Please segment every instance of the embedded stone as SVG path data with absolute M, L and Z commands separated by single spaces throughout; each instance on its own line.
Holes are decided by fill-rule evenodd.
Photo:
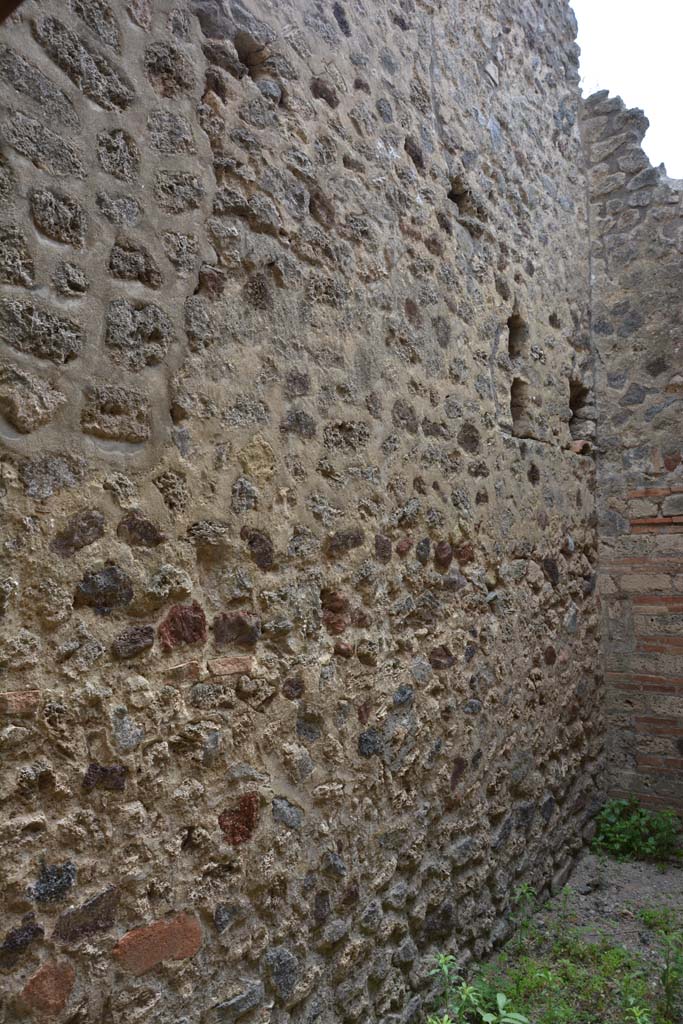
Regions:
M 206 192 L 204 185 L 198 176 L 189 172 L 175 172 L 162 170 L 157 173 L 154 183 L 154 194 L 159 205 L 165 212 L 177 214 L 190 211 L 198 208 Z
M 142 209 L 139 203 L 133 196 L 125 195 L 114 195 L 104 192 L 98 192 L 96 198 L 97 208 L 103 216 L 113 224 L 119 226 L 132 226 L 138 223 L 142 216 Z
M 261 618 L 254 614 L 244 611 L 218 614 L 214 619 L 213 627 L 215 646 L 222 647 L 232 644 L 246 648 L 255 646 L 261 636 Z
M 81 351 L 84 339 L 82 329 L 69 319 L 48 311 L 30 302 L 12 299 L 2 299 L 0 303 L 0 340 L 20 352 L 50 361 L 57 365 L 64 364 L 77 357 Z
M 63 912 L 58 918 L 52 935 L 52 939 L 62 943 L 71 944 L 85 937 L 110 929 L 115 924 L 117 911 L 120 900 L 120 893 L 118 889 L 112 886 L 77 907 Z
M 0 282 L 30 288 L 34 282 L 34 265 L 33 258 L 29 250 L 26 238 L 23 232 L 13 225 L 0 226 Z
M 158 629 L 159 636 L 164 650 L 168 652 L 180 646 L 206 642 L 207 638 L 207 623 L 205 614 L 198 602 L 194 601 L 188 605 L 177 604 L 172 607 Z
M 172 98 L 182 92 L 191 90 L 194 85 L 194 78 L 191 67 L 182 49 L 170 42 L 160 41 L 147 46 L 144 56 L 144 65 L 146 73 L 155 91 L 165 97 Z
M 81 179 L 86 177 L 86 171 L 81 151 L 63 139 L 62 135 L 57 134 L 44 127 L 41 122 L 16 110 L 3 125 L 3 135 L 6 141 L 38 168 L 58 177 L 72 176 Z
M 300 676 L 292 676 L 284 681 L 282 687 L 282 694 L 286 699 L 293 700 L 297 700 L 301 698 L 305 691 L 305 684 L 303 680 Z
M 168 470 L 154 480 L 155 485 L 160 492 L 167 508 L 173 512 L 180 512 L 184 511 L 189 500 L 189 493 L 184 475 L 173 470 Z
M 163 284 L 163 279 L 156 262 L 146 247 L 129 239 L 119 239 L 112 248 L 109 261 L 109 269 L 114 277 L 125 280 L 134 280 L 153 289 L 157 289 Z
M 24 434 L 30 433 L 49 422 L 61 405 L 66 402 L 65 396 L 49 383 L 20 368 L 3 361 L 0 365 L 0 412 L 15 429 Z
M 148 519 L 138 509 L 131 509 L 120 521 L 117 528 L 117 536 L 131 547 L 153 548 L 158 546 L 166 540 L 166 536 L 155 523 Z
M 137 145 L 131 136 L 121 129 L 113 129 L 98 134 L 96 142 L 96 151 L 99 163 L 104 171 L 121 180 L 132 181 L 137 177 L 140 163 L 140 153 Z
M 441 645 L 432 649 L 429 654 L 429 662 L 433 669 L 437 671 L 443 671 L 453 667 L 456 663 L 456 659 L 447 646 Z
M 263 1003 L 265 996 L 264 985 L 260 982 L 255 982 L 231 998 L 214 1006 L 209 1012 L 208 1020 L 209 1024 L 231 1024 L 259 1006 Z
M 120 50 L 120 30 L 118 24 L 111 8 L 104 0 L 70 0 L 70 6 L 72 10 L 84 23 L 104 44 L 115 50 Z
M 88 767 L 83 777 L 82 788 L 88 792 L 98 788 L 114 792 L 120 792 L 125 790 L 126 777 L 129 769 L 124 765 L 117 764 L 108 766 L 103 765 L 98 762 L 91 762 Z
M 28 894 L 31 899 L 40 903 L 49 903 L 58 902 L 65 898 L 67 894 L 74 884 L 76 879 L 76 866 L 70 860 L 61 865 L 50 865 L 45 862 L 42 863 L 39 877 L 37 882 L 28 888 Z
M 268 535 L 260 531 L 247 527 L 243 527 L 240 533 L 240 537 L 247 542 L 252 558 L 258 567 L 265 571 L 271 570 L 274 566 L 274 547 L 272 541 Z
M 352 550 L 361 546 L 364 542 L 364 532 L 359 528 L 351 528 L 338 531 L 328 538 L 326 545 L 326 552 L 330 557 L 334 557 L 345 554 Z
M 84 244 L 88 223 L 86 212 L 76 199 L 64 193 L 45 188 L 31 190 L 30 205 L 33 221 L 40 232 L 52 240 L 80 248 Z
M 89 281 L 84 271 L 76 265 L 68 261 L 59 261 L 52 279 L 55 288 L 58 293 L 66 297 L 80 297 L 88 291 L 89 285 Z
M 153 646 L 155 634 L 154 628 L 151 624 L 141 626 L 130 626 L 115 638 L 112 644 L 112 652 L 115 657 L 124 660 L 136 657 Z
M 167 231 L 162 235 L 162 242 L 166 256 L 180 274 L 185 275 L 194 271 L 198 262 L 199 244 L 196 235 Z
M 60 1015 L 67 1004 L 75 982 L 76 974 L 72 965 L 65 961 L 49 960 L 40 967 L 28 980 L 21 993 L 21 1003 L 39 1019 L 51 1019 Z
M 149 401 L 146 395 L 136 389 L 112 385 L 88 385 L 84 392 L 84 402 L 81 412 L 81 427 L 84 432 L 103 439 L 125 442 L 132 444 L 141 444 L 149 438 L 151 430 L 149 412 Z
M 391 561 L 392 553 L 392 544 L 389 538 L 378 533 L 375 537 L 375 554 L 379 562 L 387 563 Z
M 454 554 L 451 545 L 446 541 L 442 541 L 437 543 L 434 550 L 434 560 L 436 565 L 440 568 L 446 570 L 450 565 L 453 559 Z
M 234 512 L 239 513 L 255 510 L 258 506 L 259 493 L 257 489 L 250 481 L 243 477 L 239 477 L 233 485 L 231 507 Z
M 34 667 L 40 658 L 41 642 L 37 636 L 24 628 L 20 628 L 17 632 L 10 636 L 3 638 L 0 642 L 0 669 L 16 671 L 22 671 Z
M 303 813 L 301 809 L 292 804 L 285 797 L 277 797 L 273 799 L 272 808 L 272 814 L 273 820 L 277 823 L 285 825 L 289 829 L 296 830 L 300 830 L 303 820 Z
M 101 568 L 88 570 L 84 575 L 76 590 L 74 598 L 74 607 L 89 606 L 99 615 L 107 615 L 116 609 L 128 606 L 133 598 L 133 590 L 131 581 L 128 575 L 115 564 L 107 564 Z
M 294 434 L 303 439 L 311 439 L 315 437 L 317 430 L 317 426 L 314 418 L 302 410 L 289 410 L 281 422 L 280 427 L 280 432 Z
M 109 304 L 106 320 L 105 344 L 113 350 L 115 357 L 119 359 L 132 370 L 139 370 L 146 366 L 159 364 L 164 358 L 173 337 L 173 329 L 170 320 L 160 307 L 152 303 L 132 302 L 125 299 L 116 299 Z
M 47 123 L 58 123 L 72 129 L 78 128 L 79 120 L 71 101 L 60 88 L 37 67 L 8 46 L 2 45 L 0 49 L 0 76 L 19 93 L 28 97 L 40 106 L 41 114 Z
M 183 913 L 173 918 L 129 931 L 121 938 L 113 949 L 112 954 L 122 969 L 138 976 L 144 975 L 166 959 L 176 961 L 191 958 L 199 951 L 202 941 L 201 925 L 195 916 Z
M 190 122 L 183 116 L 172 111 L 162 110 L 151 111 L 147 121 L 147 127 L 152 147 L 162 153 L 170 155 L 185 153 L 190 154 L 195 152 L 195 143 Z
M 21 925 L 8 931 L 3 941 L 0 945 L 0 969 L 6 969 L 13 968 L 33 942 L 43 938 L 45 929 L 36 922 L 35 913 L 31 912 L 23 916 Z
M 383 753 L 384 747 L 384 742 L 381 733 L 373 727 L 358 735 L 358 750 L 361 757 L 368 758 L 375 756 L 379 756 Z
M 426 565 L 430 559 L 431 542 L 429 538 L 423 538 L 416 544 L 415 553 L 416 558 L 422 565 Z
M 52 543 L 51 547 L 64 557 L 70 557 L 79 550 L 94 543 L 104 535 L 105 520 L 103 514 L 97 510 L 85 510 L 72 516 L 63 529 L 57 534 Z
M 122 72 L 116 69 L 108 59 L 86 46 L 77 35 L 65 26 L 55 17 L 49 15 L 34 19 L 32 25 L 33 33 L 37 41 L 54 62 L 88 98 L 105 110 L 124 110 L 130 105 L 134 97 L 134 90 Z
M 219 825 L 225 836 L 226 841 L 231 845 L 238 846 L 248 842 L 253 836 L 258 825 L 260 814 L 260 799 L 258 793 L 250 792 L 241 796 L 232 807 L 222 812 L 218 820 Z
M 144 739 L 145 733 L 144 728 L 132 719 L 124 706 L 117 706 L 112 709 L 110 717 L 114 744 L 122 753 L 130 753 L 138 749 Z
M 265 964 L 269 979 L 278 996 L 283 1002 L 287 1002 L 293 995 L 300 976 L 300 963 L 297 957 L 283 945 L 269 948 L 265 955 Z
M 28 497 L 40 500 L 44 500 L 66 488 L 75 487 L 83 481 L 86 473 L 86 466 L 83 460 L 70 456 L 50 453 L 21 461 L 19 467 L 19 476 Z

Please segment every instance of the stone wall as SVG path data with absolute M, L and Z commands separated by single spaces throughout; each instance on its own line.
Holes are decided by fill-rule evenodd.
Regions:
M 0 824 L 2 1022 L 26 1013 L 76 1022 L 396 1023 L 420 1020 L 435 950 L 480 958 L 503 936 L 515 885 L 560 886 L 596 807 L 602 728 L 597 663 L 591 390 L 586 193 L 579 148 L 576 25 L 562 0 L 432 0 L 308 2 L 28 1 L 2 30 L 0 389 L 2 539 L 0 681 L 3 820 Z
M 683 807 L 683 437 L 681 422 L 683 395 L 683 286 L 683 183 L 667 179 L 662 169 L 652 168 L 640 145 L 648 123 L 640 110 L 626 110 L 622 101 L 600 92 L 586 101 L 584 121 L 587 154 L 591 163 L 591 200 L 593 319 L 598 404 L 601 595 L 605 662 L 609 697 L 609 778 L 614 794 L 633 794 L 651 805 Z

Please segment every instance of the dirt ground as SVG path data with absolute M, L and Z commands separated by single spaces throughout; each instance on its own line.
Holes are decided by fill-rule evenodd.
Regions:
M 683 927 L 683 865 L 673 864 L 662 868 L 654 864 L 642 862 L 620 862 L 586 853 L 576 866 L 567 884 L 567 891 L 548 903 L 536 916 L 536 923 L 541 929 L 550 918 L 562 914 L 574 926 L 585 930 L 585 939 L 597 940 L 606 935 L 617 944 L 622 945 L 630 951 L 654 962 L 658 959 L 653 933 L 640 919 L 638 912 L 643 909 L 657 909 L 668 907 L 677 913 Z

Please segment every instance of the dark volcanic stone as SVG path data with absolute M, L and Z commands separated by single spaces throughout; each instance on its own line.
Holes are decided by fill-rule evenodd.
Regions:
M 358 736 L 358 750 L 360 755 L 365 758 L 369 758 L 373 756 L 382 754 L 384 747 L 384 743 L 381 734 L 374 728 L 370 728 Z
M 384 535 L 378 534 L 375 537 L 375 553 L 377 560 L 383 563 L 387 563 L 391 561 L 392 553 L 392 544 L 390 539 Z
M 135 657 L 154 645 L 154 627 L 150 625 L 130 626 L 116 637 L 112 644 L 112 652 L 116 658 L 127 659 Z
M 7 932 L 3 941 L 0 945 L 0 969 L 9 969 L 15 966 L 22 955 L 36 939 L 41 939 L 44 935 L 44 929 L 35 921 L 35 914 L 32 912 L 25 915 L 20 926 Z
M 243 611 L 238 611 L 231 613 L 223 613 L 215 617 L 213 624 L 213 629 L 216 646 L 221 647 L 233 644 L 243 647 L 253 647 L 261 637 L 261 619 L 255 614 Z
M 417 559 L 421 564 L 426 565 L 429 560 L 430 554 L 431 543 L 429 538 L 423 538 L 416 544 L 415 555 Z
M 58 902 L 63 899 L 72 887 L 76 878 L 76 867 L 73 862 L 68 861 L 61 865 L 50 865 L 42 862 L 39 880 L 33 885 L 28 888 L 29 897 L 37 902 L 44 903 Z
M 293 994 L 299 978 L 300 966 L 298 959 L 285 946 L 271 947 L 265 954 L 265 962 L 271 984 L 282 1001 L 287 1001 Z
M 265 571 L 272 569 L 274 566 L 274 547 L 272 541 L 268 535 L 260 531 L 244 526 L 241 531 L 240 535 L 242 539 L 247 541 L 253 560 L 259 568 Z
M 108 791 L 124 791 L 128 770 L 126 766 L 117 764 L 108 766 L 102 765 L 97 762 L 91 762 L 85 773 L 82 784 L 83 790 L 90 791 L 96 788 L 101 788 Z
M 326 545 L 326 552 L 332 557 L 347 553 L 353 549 L 361 546 L 364 541 L 364 532 L 359 528 L 351 528 L 338 531 L 329 538 Z
M 446 541 L 441 541 L 435 546 L 434 555 L 434 559 L 435 563 L 439 568 L 446 569 L 449 567 L 453 559 L 453 550 L 450 544 Z
M 273 799 L 272 808 L 272 816 L 274 821 L 294 830 L 300 830 L 303 819 L 303 812 L 283 797 L 277 797 Z
M 138 510 L 131 510 L 122 519 L 117 528 L 117 536 L 131 546 L 149 548 L 158 546 L 166 540 L 165 534 L 161 532 L 157 525 L 147 518 Z
M 219 816 L 218 823 L 228 843 L 235 846 L 240 845 L 251 839 L 257 827 L 260 814 L 260 800 L 257 792 L 249 792 L 240 797 L 238 801 L 230 808 L 226 810 Z
M 164 650 L 169 651 L 179 646 L 203 642 L 207 640 L 207 623 L 205 613 L 196 600 L 188 605 L 177 604 L 170 609 L 166 617 L 159 627 L 158 633 Z
M 121 129 L 114 129 L 108 132 L 102 132 L 97 136 L 96 149 L 99 162 L 103 170 L 120 180 L 129 181 L 137 177 L 140 161 L 140 154 L 134 139 Z
M 112 65 L 107 58 L 84 45 L 77 35 L 51 15 L 34 19 L 32 27 L 35 38 L 48 55 L 86 96 L 105 110 L 125 110 L 134 99 L 134 90 L 123 74 Z
M 51 548 L 65 557 L 71 556 L 76 552 L 100 539 L 104 534 L 105 519 L 102 513 L 96 510 L 86 510 L 73 515 L 63 530 L 58 533 L 52 543 Z
M 32 190 L 30 196 L 31 214 L 36 227 L 47 237 L 55 241 L 77 247 L 82 247 L 84 243 L 88 224 L 86 213 L 75 198 L 63 193 L 44 188 Z
M 124 571 L 114 564 L 107 564 L 103 568 L 87 570 L 77 588 L 74 599 L 74 607 L 88 606 L 93 608 L 96 614 L 103 615 L 109 614 L 114 609 L 127 606 L 133 600 L 133 590 L 130 578 Z
M 551 583 L 553 587 L 557 587 L 560 579 L 560 575 L 558 566 L 556 560 L 550 557 L 545 557 L 542 562 L 543 569 L 546 576 Z
M 115 924 L 117 907 L 120 901 L 120 893 L 116 887 L 111 887 L 85 902 L 79 907 L 67 910 L 61 914 L 57 920 L 52 939 L 64 943 L 72 943 L 84 937 L 109 929 Z
M 300 677 L 294 676 L 285 680 L 282 686 L 282 695 L 289 700 L 296 700 L 301 698 L 305 691 L 305 685 L 303 681 Z
M 314 418 L 302 410 L 293 410 L 288 411 L 281 422 L 280 427 L 281 432 L 294 434 L 304 439 L 311 439 L 315 437 L 317 430 L 317 426 Z

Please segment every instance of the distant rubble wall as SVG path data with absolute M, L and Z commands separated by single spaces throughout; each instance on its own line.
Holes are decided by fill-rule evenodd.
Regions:
M 0 1017 L 114 1024 L 419 1024 L 433 986 L 431 957 L 442 949 L 479 960 L 507 935 L 514 890 L 524 880 L 541 892 L 562 887 L 600 801 L 603 727 L 596 599 L 597 552 L 586 184 L 581 150 L 576 26 L 565 0 L 203 0 L 27 1 L 0 32 L 0 510 L 3 522 L 0 591 L 0 898 Z
M 613 794 L 631 794 L 654 806 L 672 805 L 683 810 L 683 181 L 669 180 L 662 169 L 652 168 L 640 146 L 649 122 L 640 110 L 627 110 L 622 101 L 603 92 L 590 97 L 583 106 L 583 134 L 590 167 L 592 255 L 592 330 L 596 359 L 596 389 L 598 413 L 598 503 L 600 522 L 600 596 L 604 655 L 608 687 L 609 729 L 608 779 Z

